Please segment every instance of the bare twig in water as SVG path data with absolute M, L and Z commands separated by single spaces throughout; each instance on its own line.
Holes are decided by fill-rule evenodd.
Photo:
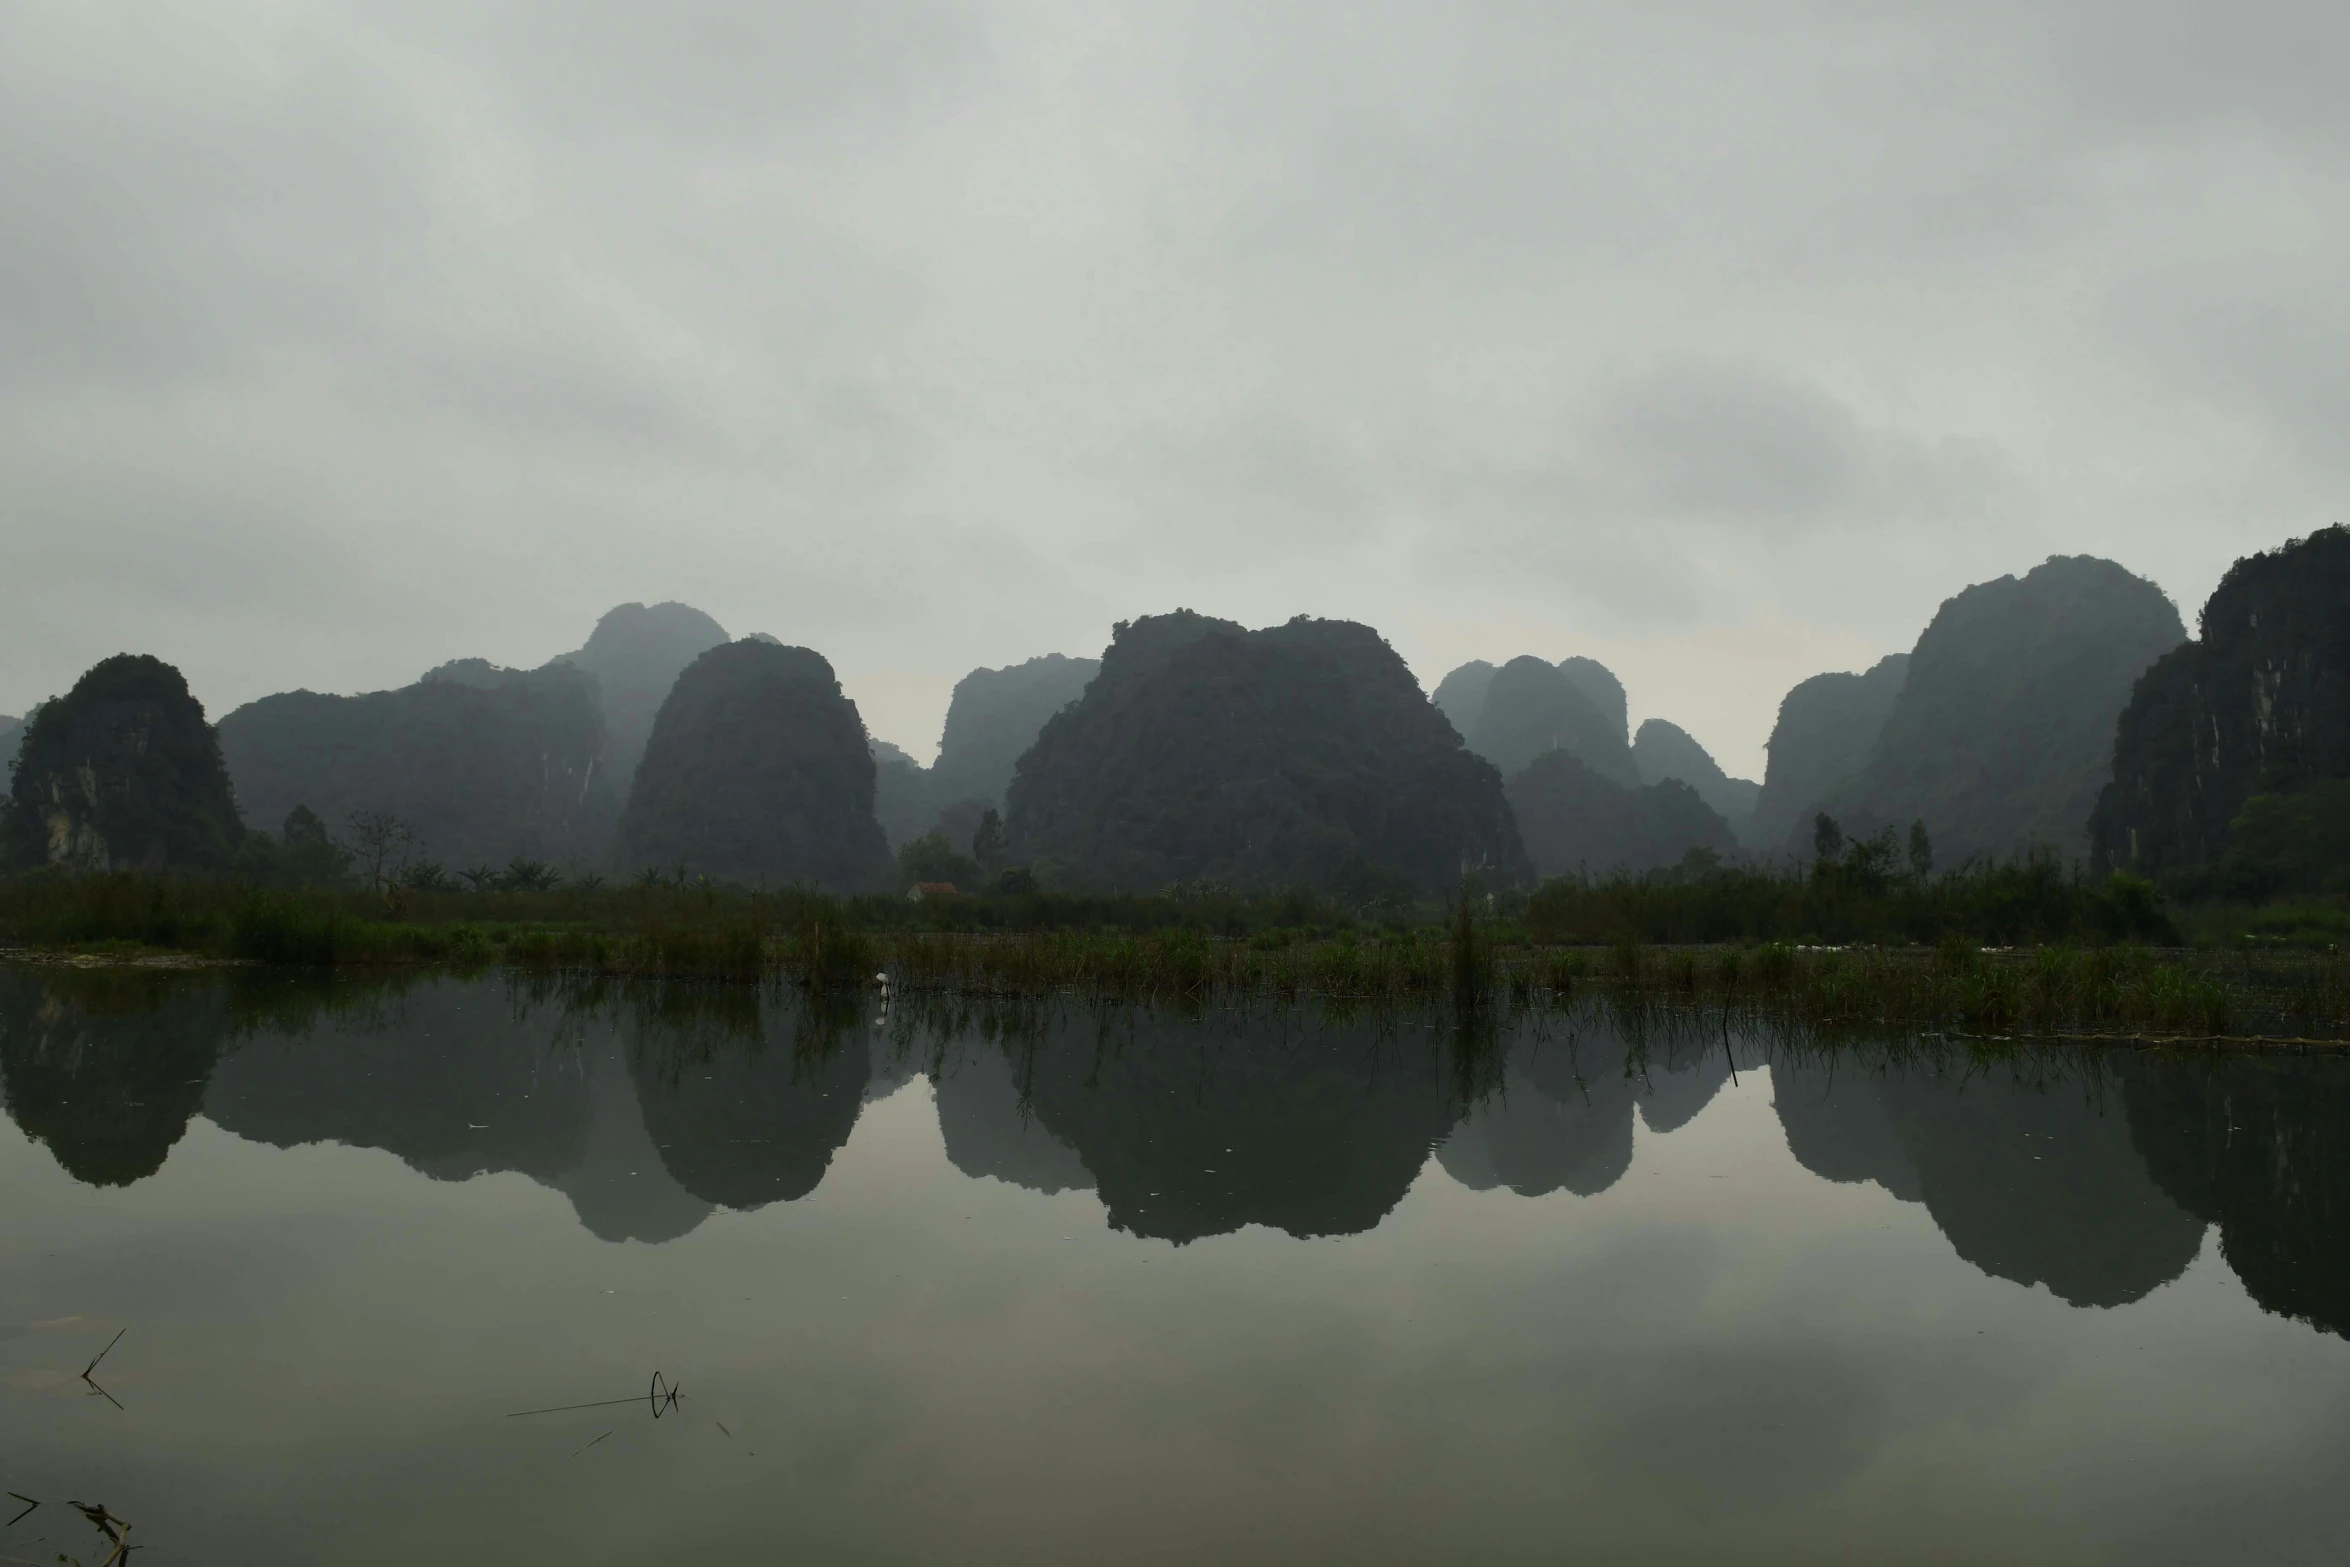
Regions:
M 608 1430 L 573 1453 L 571 1457 L 576 1457 L 597 1445 L 614 1433 Z
M 119 1330 L 114 1337 L 89 1363 L 82 1374 L 84 1380 L 88 1379 L 97 1366 L 110 1352 L 127 1332 L 127 1325 Z
M 618 1406 L 632 1404 L 638 1401 L 635 1396 L 618 1399 L 508 1413 L 507 1418 L 513 1418 Z
M 81 1378 L 94 1393 L 104 1397 L 119 1410 L 124 1407 L 105 1388 L 95 1382 L 92 1374 L 98 1365 L 127 1332 L 127 1324 L 109 1342 L 86 1366 Z
M 655 1371 L 647 1397 L 655 1420 L 678 1405 L 681 1394 L 677 1384 L 666 1381 L 662 1373 Z M 513 1412 L 509 1413 L 506 1419 L 620 1406 L 638 1402 L 636 1397 L 624 1398 Z
M 7 1495 L 26 1504 L 23 1509 L 8 1521 L 7 1527 L 12 1527 L 42 1504 L 36 1500 L 10 1490 Z
M 731 1431 L 723 1425 L 723 1421 L 714 1421 L 718 1429 L 731 1440 Z

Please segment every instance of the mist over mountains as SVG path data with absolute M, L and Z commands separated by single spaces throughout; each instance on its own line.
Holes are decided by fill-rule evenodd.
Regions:
M 527 671 L 455 657 L 405 688 L 349 696 L 294 690 L 243 705 L 212 727 L 174 669 L 150 657 L 113 658 L 0 737 L 18 748 L 1 840 L 14 865 L 286 874 L 273 833 L 319 846 L 364 814 L 397 820 L 431 872 L 545 866 L 544 875 L 689 871 L 725 880 L 867 892 L 908 884 L 895 852 L 922 840 L 975 877 L 982 857 L 1049 887 L 1142 890 L 1195 881 L 1241 888 L 1316 887 L 1362 898 L 1437 896 L 1469 875 L 1492 887 L 1561 875 L 1666 874 L 1743 860 L 1802 865 L 1824 814 L 1850 839 L 1904 832 L 1939 866 L 2039 852 L 2254 894 L 2350 879 L 2350 707 L 2343 602 L 2350 534 L 2336 528 L 2238 564 L 2205 609 L 2196 643 L 2162 592 L 2111 561 L 2065 556 L 1953 594 L 1907 652 L 1802 681 L 1780 702 L 1761 782 L 1731 777 L 1684 726 L 1634 710 L 1621 679 L 1588 656 L 1472 661 L 1448 671 L 1429 694 L 1371 627 L 1303 618 L 1258 630 L 1184 610 L 1120 624 L 1100 659 L 1053 653 L 962 677 L 932 766 L 872 734 L 821 653 L 761 633 L 730 641 L 717 621 L 686 604 L 621 604 L 600 619 L 580 648 Z

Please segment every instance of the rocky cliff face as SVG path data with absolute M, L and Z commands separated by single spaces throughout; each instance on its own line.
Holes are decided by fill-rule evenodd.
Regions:
M 1807 829 L 1813 814 L 1864 768 L 1908 675 L 1909 654 L 1894 654 L 1880 661 L 1864 674 L 1833 673 L 1816 676 L 1797 685 L 1784 697 L 1767 749 L 1766 774 L 1758 800 L 1750 839 L 1759 846 L 1777 847 Z
M 1509 883 L 1524 875 L 1524 861 L 1495 770 L 1467 752 L 1390 647 L 1366 626 L 1304 618 L 1255 632 L 1186 611 L 1121 625 L 1084 697 L 1052 718 L 1019 766 L 1008 795 L 1012 855 L 1074 885 L 1144 889 L 1204 876 L 1239 886 L 1407 886 L 1432 891 L 1453 885 L 1469 869 Z
M 594 676 L 601 704 L 605 741 L 600 767 L 618 801 L 625 799 L 659 709 L 681 672 L 701 654 L 728 641 L 727 632 L 710 616 L 681 602 L 655 604 L 625 603 L 604 614 L 583 648 L 561 659 Z
M 275 823 L 305 805 L 338 832 L 354 811 L 384 811 L 409 824 L 420 836 L 419 853 L 452 869 L 475 865 L 501 866 L 516 857 L 563 863 L 600 863 L 618 802 L 599 769 L 605 734 L 594 678 L 561 662 L 523 673 L 472 660 L 444 667 L 413 686 L 351 697 L 299 691 L 264 698 L 231 712 L 220 725 L 221 743 L 243 809 L 258 823 Z
M 864 891 L 890 884 L 895 875 L 875 809 L 876 769 L 863 724 L 826 660 L 811 650 L 746 640 L 711 649 L 686 668 L 662 705 L 615 838 L 615 861 L 624 868 L 677 866 L 721 879 L 777 885 L 803 881 L 838 891 Z
M 150 656 L 125 654 L 103 660 L 82 677 L 67 696 L 42 705 L 21 737 L 0 858 L 25 866 L 53 865 L 79 871 L 225 868 L 243 835 L 219 741 L 178 670 Z
M 1536 874 L 1544 878 L 1588 872 L 1597 876 L 1616 871 L 1642 872 L 1676 866 L 1694 848 L 1725 856 L 1736 853 L 1737 841 L 1728 823 L 1688 785 L 1676 779 L 1631 789 L 1606 778 L 1565 751 L 1548 751 L 1508 781 L 1507 795 Z
M 999 669 L 976 669 L 959 681 L 952 696 L 930 785 L 940 809 L 969 798 L 1000 806 L 1020 759 L 1053 715 L 1078 699 L 1099 671 L 1100 661 L 1051 654 Z
M 1476 720 L 1467 736 L 1469 747 L 1509 777 L 1546 752 L 1560 749 L 1578 758 L 1602 776 L 1627 787 L 1637 787 L 1638 777 L 1618 717 L 1602 710 L 1575 680 L 1558 668 L 1531 656 L 1513 659 L 1495 672 Z
M 2261 797 L 2269 817 L 2290 818 L 2298 801 L 2322 794 L 2325 783 L 2350 777 L 2350 530 L 2336 526 L 2274 551 L 2240 560 L 2203 608 L 2199 641 L 2175 648 L 2142 675 L 2121 715 L 2111 754 L 2112 778 L 2099 799 L 2093 824 L 2094 856 L 2101 865 L 2165 874 L 2214 866 L 2233 848 L 2234 825 L 2249 803 Z M 2287 886 L 2296 878 L 2290 845 L 2282 845 L 2275 870 Z
M 11 715 L 0 715 L 0 784 L 5 784 L 12 772 L 20 738 L 24 727 L 24 721 Z
M 1696 739 L 1677 726 L 1661 719 L 1648 719 L 1642 725 L 1632 745 L 1634 763 L 1643 786 L 1675 779 L 1692 787 L 1711 809 L 1734 825 L 1754 814 L 1762 788 L 1751 780 L 1730 778 Z
M 1913 650 L 1906 681 L 1862 774 L 1838 795 L 1831 809 L 1853 831 L 1924 820 L 1946 865 L 1972 854 L 2009 855 L 2040 845 L 2074 855 L 2086 851 L 2090 811 L 2110 771 L 2117 720 L 2142 672 L 2185 639 L 2177 611 L 2160 589 L 2111 562 L 2088 557 L 2054 557 L 2021 578 L 2005 577 L 1970 588 L 1946 601 Z

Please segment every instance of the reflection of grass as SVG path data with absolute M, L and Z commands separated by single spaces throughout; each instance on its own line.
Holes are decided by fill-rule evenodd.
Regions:
M 1443 941 L 1295 944 L 1273 951 L 1245 942 L 1061 935 L 1031 938 L 908 938 L 887 949 L 885 962 L 896 984 L 910 989 L 1013 995 L 1063 991 L 1102 999 L 1152 1002 L 1249 998 L 1470 1006 L 1491 1002 L 1530 1009 L 1553 1008 L 1583 989 L 1655 1003 L 1729 1006 L 1837 1029 L 1938 1029 L 1970 1034 L 2146 1034 L 2209 1037 L 2239 1032 L 2350 1039 L 2350 968 L 2331 956 L 2161 953 L 2141 948 L 2045 948 L 1990 952 L 1953 942 L 1936 949 L 1644 948 L 1623 945 L 1604 954 L 1521 947 L 1476 950 L 1468 989 L 1456 953 Z

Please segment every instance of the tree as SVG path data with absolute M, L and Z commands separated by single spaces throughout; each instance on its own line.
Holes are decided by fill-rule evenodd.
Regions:
M 351 855 L 348 849 L 334 841 L 322 819 L 308 805 L 297 805 L 283 821 L 281 832 L 283 846 L 282 873 L 288 881 L 304 885 L 335 885 L 344 882 L 350 870 Z
M 1815 860 L 1832 863 L 1840 857 L 1844 846 L 1845 836 L 1839 823 L 1823 811 L 1815 816 L 1814 831 Z
M 898 855 L 903 882 L 910 886 L 926 882 L 952 884 L 961 889 L 976 889 L 980 884 L 980 868 L 970 859 L 956 852 L 944 832 L 933 831 L 910 841 L 901 847 Z
M 1928 831 L 1922 819 L 1913 820 L 1909 830 L 1907 845 L 1909 864 L 1914 877 L 1922 881 L 1930 875 L 1933 864 L 1933 851 Z
M 357 861 L 368 888 L 388 894 L 406 867 L 419 842 L 411 825 L 385 811 L 361 810 L 350 813 L 347 823 L 352 837 L 347 849 Z
M 984 871 L 994 872 L 1005 860 L 1006 837 L 1000 812 L 991 806 L 985 811 L 974 833 L 971 845 L 971 856 Z

